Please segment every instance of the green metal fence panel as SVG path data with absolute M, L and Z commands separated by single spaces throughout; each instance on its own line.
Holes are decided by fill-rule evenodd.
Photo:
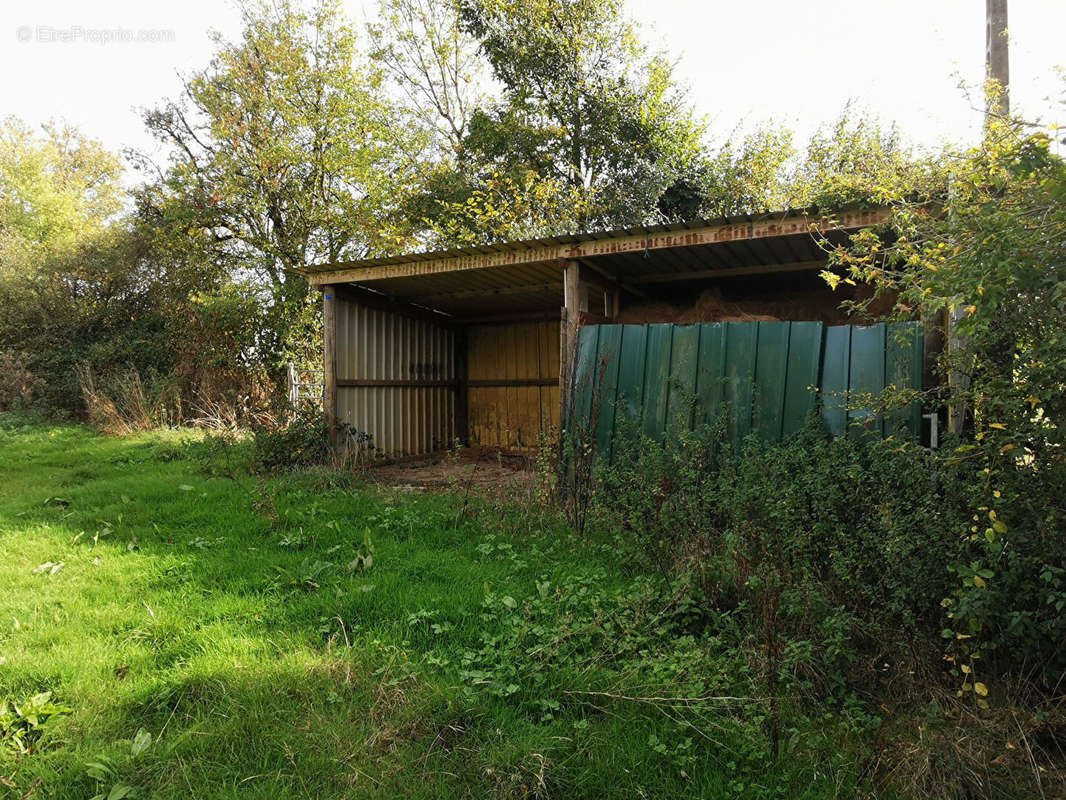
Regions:
M 922 388 L 923 357 L 923 327 L 917 323 L 904 323 L 888 326 L 886 348 L 886 387 L 894 389 L 913 389 L 918 390 Z M 891 410 L 885 415 L 885 436 L 916 439 L 920 437 L 922 416 L 921 401 L 917 397 L 901 408 Z
M 788 369 L 786 379 L 784 407 L 781 438 L 785 439 L 797 433 L 808 418 L 816 410 L 823 335 L 823 324 L 819 322 L 791 322 L 790 326 L 788 356 Z
M 595 439 L 597 451 L 610 460 L 613 445 L 619 372 L 621 361 L 622 326 L 614 325 L 599 326 L 597 355 L 598 385 L 597 409 L 598 415 L 596 420 Z
M 645 434 L 654 440 L 661 441 L 666 429 L 672 343 L 674 326 L 670 324 L 654 324 L 648 326 L 647 346 L 645 362 L 642 416 L 642 428 Z
M 883 416 L 877 413 L 873 406 L 882 395 L 885 387 L 886 324 L 867 326 L 854 326 L 852 331 L 849 385 L 849 401 L 847 414 L 849 434 L 858 437 L 867 434 L 883 437 L 884 431 Z
M 592 411 L 593 397 L 597 391 L 598 375 L 598 359 L 597 354 L 600 329 L 605 326 L 594 325 L 580 329 L 572 371 L 570 405 L 569 412 L 588 424 Z
M 617 398 L 619 403 L 618 411 L 632 421 L 640 420 L 643 402 L 645 365 L 647 348 L 647 325 L 623 325 L 622 332 Z
M 693 410 L 697 381 L 700 334 L 699 326 L 691 325 L 674 326 L 672 340 L 667 418 L 667 427 L 678 424 L 688 428 L 692 426 Z
M 760 438 L 770 441 L 779 441 L 782 435 L 785 394 L 788 367 L 790 322 L 759 322 L 756 355 L 753 406 L 753 428 Z
M 696 376 L 697 416 L 695 422 L 699 424 L 711 422 L 721 413 L 724 394 L 726 340 L 727 323 L 709 323 L 699 325 L 699 343 Z
M 737 446 L 751 430 L 766 440 L 780 441 L 796 433 L 818 406 L 819 391 L 823 421 L 834 435 L 920 437 L 921 408 L 919 399 L 883 414 L 876 410 L 886 389 L 921 389 L 923 347 L 921 323 L 907 323 L 826 327 L 817 322 L 761 322 L 684 325 L 600 325 L 583 327 L 579 333 L 571 386 L 571 415 L 588 425 L 599 457 L 611 460 L 617 450 L 618 419 L 629 419 L 634 429 L 660 442 L 672 424 L 699 425 L 729 411 L 729 436 Z
M 752 407 L 756 355 L 759 328 L 757 323 L 727 323 L 725 369 L 724 400 L 729 416 L 729 437 L 735 442 L 741 441 L 751 431 Z
M 827 328 L 825 332 L 820 382 L 822 417 L 830 432 L 836 436 L 842 435 L 847 429 L 847 398 L 849 383 L 852 327 L 848 326 L 836 326 Z

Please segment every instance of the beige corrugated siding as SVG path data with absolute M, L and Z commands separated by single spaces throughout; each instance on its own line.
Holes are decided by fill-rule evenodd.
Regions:
M 336 360 L 338 381 L 375 381 L 450 382 L 454 380 L 454 344 L 452 331 L 431 323 L 338 298 Z M 384 455 L 395 457 L 424 454 L 449 446 L 454 438 L 455 400 L 453 386 L 339 386 L 337 390 L 337 419 L 372 437 L 371 445 Z
M 469 390 L 469 431 L 472 443 L 484 446 L 514 449 L 528 449 L 537 446 L 539 432 L 558 424 L 559 404 L 559 321 L 470 326 L 468 334 L 469 349 L 468 354 L 470 382 L 513 381 L 543 382 L 547 385 L 507 386 L 471 386 Z

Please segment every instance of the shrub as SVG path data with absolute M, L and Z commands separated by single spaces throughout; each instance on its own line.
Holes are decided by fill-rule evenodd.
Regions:
M 27 408 L 35 397 L 40 391 L 42 383 L 25 365 L 24 360 L 15 352 L 8 350 L 0 350 L 0 411 L 20 410 Z
M 333 453 L 329 437 L 329 426 L 322 413 L 307 412 L 293 414 L 288 422 L 272 425 L 260 423 L 252 428 L 252 462 L 255 469 L 269 472 L 328 463 L 332 460 Z
M 741 453 L 734 453 L 725 438 L 722 420 L 696 430 L 671 433 L 661 447 L 646 439 L 636 439 L 611 468 L 602 471 L 601 511 L 633 533 L 643 550 L 662 569 L 695 568 L 705 576 L 708 592 L 725 605 L 735 604 L 737 587 L 760 562 L 772 556 L 791 585 L 818 584 L 829 602 L 867 620 L 906 629 L 935 626 L 939 620 L 939 603 L 949 589 L 948 567 L 957 551 L 960 526 L 965 522 L 965 503 L 938 474 L 934 463 L 919 447 L 904 443 L 830 438 L 815 421 L 789 443 L 772 445 L 749 438 Z

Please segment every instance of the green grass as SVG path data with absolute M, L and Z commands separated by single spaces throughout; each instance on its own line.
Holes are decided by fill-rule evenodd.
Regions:
M 352 485 L 326 472 L 295 473 L 258 481 L 251 476 L 211 477 L 178 432 L 106 439 L 82 427 L 20 424 L 7 419 L 0 428 L 0 696 L 19 700 L 44 690 L 73 711 L 49 724 L 33 753 L 0 755 L 0 795 L 83 799 L 122 783 L 154 798 L 340 797 L 852 797 L 854 771 L 827 730 L 792 731 L 793 743 L 777 761 L 767 758 L 758 703 L 735 705 L 647 703 L 607 696 L 757 695 L 744 653 L 728 644 L 727 628 L 696 618 L 672 586 L 637 569 L 620 540 L 578 541 L 549 510 L 479 500 L 458 520 L 459 501 L 450 494 L 415 494 Z M 87 764 L 105 759 L 113 770 L 104 781 L 89 776 Z M 129 741 L 143 728 L 153 741 L 133 758 Z M 55 573 L 33 571 L 46 562 L 65 564 Z M 359 563 L 369 535 L 373 564 Z

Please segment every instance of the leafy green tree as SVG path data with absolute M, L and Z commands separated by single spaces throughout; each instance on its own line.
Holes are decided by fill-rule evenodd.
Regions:
M 106 151 L 99 142 L 88 138 L 69 126 L 53 124 L 45 125 L 41 136 L 16 117 L 9 117 L 0 122 L 0 275 L 33 268 L 34 260 L 53 252 L 71 249 L 82 236 L 99 231 L 121 209 L 124 195 L 120 183 L 122 168 L 117 156 Z
M 853 204 L 881 204 L 932 197 L 947 186 L 939 155 L 922 154 L 907 145 L 896 127 L 883 127 L 875 118 L 849 105 L 835 121 L 816 130 L 803 148 L 796 148 L 793 131 L 775 122 L 768 122 L 743 137 L 732 137 L 712 154 L 703 172 L 699 190 L 701 216 L 712 216 L 766 212 L 787 208 L 814 207 L 830 210 Z
M 713 153 L 703 174 L 699 192 L 699 216 L 712 217 L 777 210 L 787 207 L 790 203 L 789 171 L 797 156 L 791 131 L 775 124 L 768 124 L 741 138 L 736 144 L 731 139 Z
M 289 2 L 247 6 L 242 40 L 230 44 L 218 39 L 218 50 L 208 67 L 187 80 L 181 97 L 145 114 L 147 129 L 170 149 L 169 164 L 141 194 L 142 204 L 153 207 L 162 226 L 177 236 L 198 236 L 233 275 L 251 274 L 262 288 L 269 323 L 259 344 L 262 357 L 278 376 L 285 357 L 309 357 L 316 316 L 305 281 L 292 270 L 304 266 L 391 252 L 404 244 L 408 228 L 396 217 L 397 198 L 403 195 L 411 161 L 404 126 L 397 126 L 382 92 L 380 71 L 367 65 L 356 49 L 356 34 L 343 19 L 338 2 L 325 0 L 306 11 Z
M 146 382 L 186 378 L 181 388 L 188 397 L 199 393 L 202 373 L 189 368 L 201 365 L 205 346 L 194 354 L 187 350 L 196 309 L 191 299 L 225 289 L 225 273 L 209 260 L 195 237 L 172 237 L 143 206 L 132 213 L 123 210 L 127 196 L 120 183 L 121 165 L 117 156 L 69 126 L 46 125 L 39 135 L 13 118 L 4 122 L 0 158 L 0 347 L 7 352 L 6 362 L 36 375 L 37 399 L 49 410 L 73 413 L 83 410 L 78 374 L 85 367 L 100 377 L 134 371 Z M 226 337 L 221 331 L 215 331 L 215 342 Z
M 471 118 L 488 99 L 487 66 L 478 52 L 478 44 L 462 27 L 457 3 L 453 0 L 382 0 L 379 6 L 378 21 L 367 26 L 373 47 L 372 56 L 404 98 L 401 107 L 427 135 L 437 159 L 454 159 L 462 149 Z
M 464 168 L 478 171 L 482 179 L 505 174 L 517 186 L 525 186 L 530 172 L 549 185 L 582 192 L 587 208 L 578 221 L 582 227 L 634 224 L 687 215 L 702 162 L 702 123 L 696 120 L 672 77 L 672 66 L 662 55 L 650 54 L 615 0 L 461 0 L 462 23 L 478 41 L 497 81 L 503 86 L 503 99 L 473 115 L 463 147 Z M 551 216 L 544 220 L 545 228 L 553 228 Z
M 534 238 L 542 234 L 548 222 L 562 230 L 577 230 L 589 209 L 588 197 L 577 189 L 529 171 L 516 177 L 495 174 L 471 190 L 465 198 L 456 200 L 441 199 L 437 200 L 438 214 L 430 222 L 430 242 L 439 246 L 471 246 L 494 240 Z
M 920 200 L 941 192 L 946 186 L 939 155 L 931 157 L 917 152 L 908 146 L 895 126 L 883 127 L 876 118 L 849 105 L 833 123 L 816 131 L 809 141 L 804 156 L 787 180 L 789 204 L 795 206 L 814 206 L 831 209 L 854 203 L 875 204 L 893 203 L 904 199 Z
M 101 252 L 129 251 L 114 219 L 122 207 L 121 164 L 117 156 L 67 125 L 46 125 L 40 134 L 11 116 L 0 125 L 0 348 L 42 382 L 40 398 L 53 407 L 71 409 L 79 403 L 74 376 L 77 353 L 92 344 L 108 346 L 110 329 L 85 323 L 90 319 L 134 320 L 140 315 L 131 285 L 103 267 Z

